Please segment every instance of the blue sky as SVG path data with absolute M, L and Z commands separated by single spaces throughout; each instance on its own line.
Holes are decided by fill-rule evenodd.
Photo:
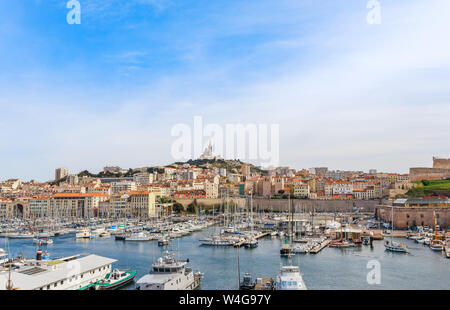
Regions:
M 206 123 L 280 123 L 280 164 L 300 168 L 327 166 L 333 169 L 355 169 L 406 172 L 410 166 L 430 166 L 432 155 L 450 156 L 450 133 L 448 129 L 450 112 L 450 43 L 448 39 L 450 4 L 447 0 L 381 0 L 381 25 L 367 25 L 367 0 L 258 0 L 223 1 L 183 0 L 81 0 L 81 25 L 68 25 L 66 0 L 5 0 L 0 2 L 0 180 L 15 177 L 45 181 L 52 178 L 56 167 L 66 167 L 75 172 L 86 169 L 97 171 L 106 165 L 118 165 L 125 168 L 172 163 L 170 148 L 173 141 L 169 130 L 178 123 L 192 124 L 194 115 L 201 115 Z

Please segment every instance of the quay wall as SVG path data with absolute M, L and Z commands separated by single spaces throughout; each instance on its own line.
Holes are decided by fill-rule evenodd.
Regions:
M 423 207 L 394 207 L 394 229 L 406 229 L 412 226 L 427 226 L 434 227 L 434 215 L 433 213 L 435 210 L 436 214 L 437 224 L 440 225 L 441 229 L 447 229 L 450 225 L 450 208 L 443 207 L 439 208 Z M 392 206 L 384 205 L 377 206 L 375 215 L 380 218 L 389 223 L 392 221 Z

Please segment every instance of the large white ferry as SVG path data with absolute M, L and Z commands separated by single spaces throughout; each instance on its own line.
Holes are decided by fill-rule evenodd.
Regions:
M 100 280 L 104 279 L 107 274 L 111 272 L 112 264 L 117 260 L 95 255 L 85 255 L 87 256 L 76 255 L 54 260 L 42 260 L 41 253 L 38 251 L 36 259 L 24 259 L 20 261 L 15 261 L 9 264 L 5 264 L 3 269 L 0 270 L 0 290 L 10 289 L 11 290 L 75 290 L 82 289 Z
M 153 265 L 149 273 L 141 278 L 136 283 L 136 290 L 193 290 L 200 287 L 201 279 L 201 274 L 199 273 L 194 274 L 192 268 L 186 266 L 189 261 L 177 261 L 174 256 L 174 253 L 166 251 L 164 253 L 164 257 L 159 258 Z

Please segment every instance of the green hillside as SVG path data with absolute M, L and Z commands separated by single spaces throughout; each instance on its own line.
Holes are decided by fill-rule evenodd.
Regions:
M 430 181 L 424 180 L 417 183 L 417 187 L 409 190 L 406 194 L 409 197 L 436 196 L 445 196 L 450 197 L 450 180 L 440 180 Z

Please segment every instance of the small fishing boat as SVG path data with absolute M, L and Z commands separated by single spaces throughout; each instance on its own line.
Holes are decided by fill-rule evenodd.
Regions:
M 398 252 L 407 253 L 408 251 L 407 247 L 404 244 L 390 240 L 386 240 L 384 245 L 385 245 L 386 250 L 393 252 Z
M 45 238 L 47 237 L 43 238 L 35 238 L 34 237 L 33 242 L 39 245 L 48 245 L 53 244 L 53 240 L 49 238 Z
M 365 237 L 363 241 L 364 246 L 365 245 L 369 245 L 370 243 L 370 237 Z
M 434 237 L 432 241 L 431 239 L 430 248 L 434 251 L 443 251 L 445 248 L 445 244 L 441 239 L 442 235 L 441 237 L 438 233 L 438 228 L 435 211 L 434 213 Z
M 445 249 L 445 245 L 443 241 L 439 240 L 432 240 L 430 245 L 430 249 L 432 249 L 434 251 L 443 251 Z
M 387 251 L 404 253 L 408 253 L 408 251 L 407 246 L 401 243 L 397 242 L 393 240 L 394 226 L 394 221 L 393 223 L 394 215 L 394 208 L 392 205 L 392 221 L 391 228 L 392 226 L 391 236 L 390 240 L 386 240 L 384 244 L 385 248 Z
M 254 282 L 250 273 L 246 273 L 243 278 L 243 282 L 240 285 L 239 289 L 242 290 L 254 290 L 256 284 L 255 280 Z
M 223 237 L 215 235 L 212 235 L 210 238 L 200 239 L 201 245 L 208 246 L 233 246 L 234 244 L 234 242 L 230 239 Z
M 357 246 L 361 245 L 363 242 L 361 239 L 354 239 L 353 242 L 354 245 Z
M 81 232 L 76 233 L 76 238 L 82 238 L 86 239 L 91 238 L 91 231 L 88 229 L 84 229 L 80 231 Z
M 36 255 L 39 260 L 49 260 L 50 258 L 50 254 L 46 251 L 45 250 L 43 254 L 41 250 L 38 250 Z
M 129 234 L 118 234 L 114 236 L 115 240 L 123 241 L 129 236 L 131 235 Z
M 18 233 L 12 233 L 8 235 L 8 238 L 13 239 L 32 239 L 36 236 L 32 233 L 27 231 L 28 232 Z
M 163 237 L 159 239 L 158 242 L 158 246 L 164 246 L 168 245 L 169 241 L 169 237 Z
M 280 250 L 280 255 L 283 256 L 288 256 L 293 255 L 292 250 L 290 246 L 287 241 L 286 239 L 286 244 L 284 244 Z
M 136 270 L 128 271 L 121 271 L 118 269 L 114 269 L 112 272 L 107 274 L 105 278 L 101 280 L 96 283 L 96 289 L 99 290 L 112 290 L 117 289 L 126 285 L 132 282 L 134 279 L 136 275 Z
M 347 240 L 333 240 L 329 245 L 329 247 L 344 248 L 351 247 L 355 245 L 351 243 Z
M 423 236 L 419 236 L 421 237 L 418 237 L 414 239 L 413 239 L 416 243 L 423 244 L 425 240 L 425 237 Z
M 246 242 L 245 243 L 245 248 L 256 248 L 258 246 L 258 242 L 256 238 L 252 238 Z
M 138 232 L 140 233 L 134 234 L 125 238 L 125 241 L 138 241 L 136 242 L 145 241 L 149 241 L 150 239 L 146 234 L 142 232 Z

